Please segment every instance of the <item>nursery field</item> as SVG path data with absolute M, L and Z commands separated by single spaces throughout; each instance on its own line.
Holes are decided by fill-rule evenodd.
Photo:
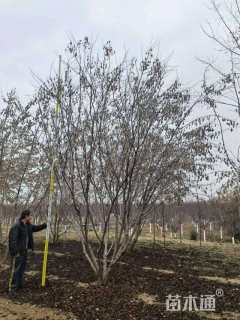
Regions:
M 0 0 L 0 31 L 2 40 L 0 71 L 0 320 L 240 320 L 240 15 L 240 0 L 164 1 L 58 1 L 28 1 Z
M 200 248 L 193 242 L 188 241 L 182 244 L 167 241 L 165 247 L 159 241 L 153 249 L 152 242 L 145 240 L 140 242 L 134 251 L 125 255 L 114 268 L 107 286 L 99 286 L 83 254 L 79 243 L 74 240 L 67 240 L 50 247 L 47 288 L 42 289 L 40 285 L 43 243 L 38 241 L 35 254 L 29 257 L 29 267 L 27 273 L 25 287 L 16 297 L 9 297 L 7 287 L 9 268 L 7 263 L 0 277 L 0 319 L 15 320 L 27 319 L 45 320 L 60 320 L 71 319 L 90 320 L 94 319 L 105 320 L 132 320 L 187 319 L 240 319 L 240 246 L 221 245 L 215 246 L 208 244 Z M 204 310 L 200 306 L 200 299 L 207 296 L 214 298 L 215 310 L 209 310 L 210 306 Z M 173 305 L 169 297 L 170 295 L 179 301 L 181 305 L 181 310 L 174 311 L 170 310 Z M 190 296 L 194 297 L 191 311 L 190 302 Z

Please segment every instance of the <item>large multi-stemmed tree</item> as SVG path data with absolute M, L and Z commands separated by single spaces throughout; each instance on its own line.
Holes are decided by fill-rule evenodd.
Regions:
M 68 47 L 67 66 L 67 77 L 63 80 L 52 78 L 42 84 L 37 96 L 37 105 L 42 114 L 42 126 L 49 136 L 49 123 L 55 133 L 55 150 L 58 160 L 58 168 L 63 176 L 68 195 L 72 201 L 79 226 L 80 237 L 84 252 L 99 281 L 105 283 L 113 266 L 139 235 L 146 219 L 153 209 L 156 201 L 161 201 L 168 194 L 174 198 L 180 191 L 183 196 L 187 191 L 187 176 L 197 174 L 203 177 L 206 169 L 212 165 L 211 141 L 216 135 L 212 127 L 211 118 L 194 116 L 194 112 L 202 102 L 200 98 L 193 101 L 189 90 L 183 88 L 178 80 L 172 81 L 166 64 L 157 57 L 152 49 L 148 50 L 142 59 L 124 57 L 118 64 L 114 58 L 114 51 L 109 42 L 103 47 L 102 53 L 98 54 L 87 38 L 76 43 L 71 42 Z M 58 123 L 54 122 L 49 106 L 53 105 L 59 97 L 59 91 L 61 95 Z M 94 236 L 95 241 L 91 241 Z

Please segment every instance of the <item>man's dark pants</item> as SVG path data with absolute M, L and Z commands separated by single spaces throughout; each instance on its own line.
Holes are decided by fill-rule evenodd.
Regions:
M 13 271 L 12 278 L 11 288 L 16 289 L 22 288 L 23 284 L 23 280 L 27 262 L 27 254 L 25 255 L 19 255 L 12 259 L 12 263 L 14 264 L 12 271 Z

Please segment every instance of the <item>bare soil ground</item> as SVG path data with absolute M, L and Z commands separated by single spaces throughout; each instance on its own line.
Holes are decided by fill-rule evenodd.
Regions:
M 227 319 L 240 320 L 240 255 L 228 255 L 217 248 L 209 247 L 199 248 L 195 246 L 167 243 L 166 248 L 159 244 L 153 249 L 151 245 L 139 245 L 134 252 L 126 254 L 116 266 L 112 272 L 108 285 L 104 287 L 96 285 L 95 278 L 86 260 L 83 256 L 81 248 L 77 241 L 66 241 L 56 246 L 51 246 L 48 267 L 48 281 L 47 286 L 44 290 L 40 286 L 43 245 L 39 243 L 35 255 L 29 258 L 29 269 L 26 276 L 25 288 L 19 293 L 18 297 L 10 301 L 7 291 L 8 270 L 6 268 L 0 275 L 0 319 L 16 320 L 27 319 L 60 320 L 65 319 L 96 320 L 146 320 L 175 319 Z M 216 298 L 216 312 L 178 312 L 174 313 L 166 311 L 166 296 L 171 294 L 186 297 L 190 295 L 197 296 L 197 302 L 201 295 L 215 295 L 218 289 L 222 290 L 223 295 Z M 33 309 L 40 310 L 42 318 L 37 318 L 27 312 Z M 16 318 L 10 317 L 12 308 L 8 306 L 17 304 L 18 308 L 12 307 L 17 313 Z M 59 312 L 49 316 L 48 312 Z

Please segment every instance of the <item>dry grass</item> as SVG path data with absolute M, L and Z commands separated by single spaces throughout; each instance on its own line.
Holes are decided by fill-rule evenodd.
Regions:
M 156 301 L 157 297 L 158 296 L 151 295 L 146 293 L 142 293 L 138 295 L 137 298 L 139 300 L 143 302 L 148 305 L 153 305 L 158 304 L 160 303 Z
M 240 320 L 240 313 L 232 312 L 224 312 L 220 314 L 218 313 L 201 313 L 201 311 L 198 315 L 203 317 L 203 319 L 214 320 Z
M 158 272 L 164 274 L 174 274 L 175 272 L 171 270 L 159 269 L 149 267 L 145 266 L 147 267 L 143 267 L 142 269 L 147 271 L 150 270 L 148 271 L 153 271 Z
M 22 304 L 20 305 L 13 302 L 12 301 L 1 298 L 0 299 L 0 319 L 11 320 L 33 320 L 31 319 L 38 320 L 46 319 L 53 320 L 73 320 L 77 318 L 70 314 L 68 314 L 68 315 L 58 311 L 47 308 L 41 308 L 33 305 L 27 304 Z
M 227 284 L 240 285 L 240 277 L 236 278 L 228 278 L 213 276 L 201 276 L 198 278 L 204 279 L 210 281 L 219 282 L 217 283 Z

